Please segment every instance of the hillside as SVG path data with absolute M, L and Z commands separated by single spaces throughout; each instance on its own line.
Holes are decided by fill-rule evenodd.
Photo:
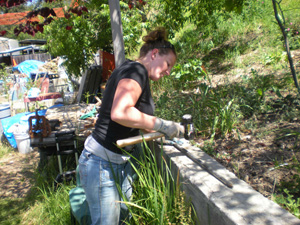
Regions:
M 286 102 L 274 101 L 265 104 L 273 104 L 274 110 L 269 112 L 263 113 L 254 118 L 250 118 L 241 122 L 237 127 L 239 128 L 238 133 L 234 131 L 224 138 L 216 138 L 213 148 L 206 151 L 228 169 L 233 172 L 241 179 L 245 181 L 262 194 L 270 199 L 274 199 L 274 195 L 283 182 L 287 184 L 299 175 L 299 165 L 294 162 L 300 162 L 300 155 L 298 139 L 300 132 L 299 117 L 293 117 L 286 120 L 282 118 L 282 115 L 287 114 L 291 106 L 299 110 L 299 100 L 295 92 L 291 97 L 289 92 L 283 93 Z M 282 80 L 287 76 L 291 76 L 289 68 L 275 71 L 272 71 L 261 63 L 257 62 L 249 69 L 242 71 L 236 68 L 229 69 L 222 74 L 222 68 L 229 66 L 221 63 L 215 63 L 220 66 L 213 67 L 214 63 L 209 61 L 211 72 L 211 78 L 213 87 L 217 88 L 223 85 L 234 85 L 242 80 L 242 75 L 251 75 L 251 69 L 254 69 L 263 76 L 267 76 L 273 73 L 276 80 Z M 300 68 L 300 50 L 296 50 L 292 52 L 294 60 L 296 64 L 296 70 L 299 75 Z M 200 147 L 205 149 L 205 142 L 208 138 L 204 138 L 200 135 L 196 141 Z M 251 51 L 248 55 L 240 56 L 244 59 L 250 57 L 256 53 Z M 270 98 L 274 97 L 274 92 L 271 91 L 266 94 Z M 253 123 L 252 127 L 247 128 L 243 127 L 249 122 Z M 286 188 L 298 188 L 291 184 Z

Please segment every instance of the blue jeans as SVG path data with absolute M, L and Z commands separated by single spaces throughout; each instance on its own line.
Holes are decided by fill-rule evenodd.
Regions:
M 129 214 L 125 204 L 121 204 L 122 198 L 119 194 L 118 187 L 121 188 L 124 195 L 129 200 L 132 193 L 131 182 L 132 184 L 132 170 L 130 162 L 123 164 L 117 164 L 109 162 L 91 153 L 84 149 L 79 160 L 79 166 L 80 178 L 83 189 L 84 188 L 91 215 L 92 223 L 94 225 L 116 225 L 122 222 Z

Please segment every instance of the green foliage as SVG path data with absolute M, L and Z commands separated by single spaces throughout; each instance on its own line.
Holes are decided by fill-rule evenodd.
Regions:
M 266 107 L 265 98 L 265 93 L 270 90 L 274 87 L 272 83 L 274 76 L 272 75 L 267 76 L 258 74 L 257 70 L 252 69 L 250 76 L 246 75 L 242 76 L 243 82 L 229 90 L 233 96 L 238 96 L 238 104 L 242 113 L 245 117 L 249 117 L 253 115 L 253 113 L 257 112 L 263 112 L 265 105 Z
M 2 142 L 4 141 L 1 140 L 2 143 L 0 145 L 0 159 L 10 153 L 13 152 L 14 149 L 8 144 Z M 4 137 L 1 137 L 2 140 Z
M 89 13 L 83 12 L 85 16 L 78 16 L 72 13 L 70 19 L 60 18 L 54 21 L 44 29 L 50 53 L 54 56 L 63 56 L 66 60 L 64 64 L 69 76 L 73 75 L 77 77 L 85 70 L 94 58 L 94 54 L 100 49 L 108 50 L 112 49 L 111 31 L 110 27 L 109 8 L 107 5 L 93 5 L 94 8 L 89 8 Z
M 202 61 L 198 59 L 188 59 L 186 63 L 182 64 L 176 64 L 173 68 L 171 75 L 172 76 L 176 79 L 179 79 L 180 82 L 184 82 L 185 85 L 189 85 L 187 84 L 191 81 L 195 81 L 199 80 L 204 77 L 205 78 L 207 78 L 206 74 L 202 67 Z
M 143 7 L 139 8 L 135 7 L 130 10 L 127 3 L 120 1 L 121 15 L 122 20 L 123 36 L 125 50 L 125 54 L 128 55 L 134 54 L 135 52 L 142 43 L 141 36 L 142 38 L 144 32 L 145 34 L 150 28 L 150 23 L 146 18 L 145 8 Z
M 0 220 L 2 225 L 14 225 L 21 224 L 22 218 L 20 215 L 20 212 L 24 211 L 27 207 L 27 205 L 24 201 L 23 199 L 2 199 L 1 197 L 0 202 Z
M 289 46 L 291 50 L 295 50 L 300 48 L 300 21 L 295 23 L 291 22 L 287 25 L 287 30 L 286 28 L 288 38 L 289 40 Z
M 151 1 L 147 1 L 147 4 L 143 8 L 143 16 L 145 22 L 146 20 L 149 24 L 149 28 L 151 29 L 158 26 L 163 26 L 169 31 L 170 37 L 174 37 L 175 33 L 181 28 L 184 22 L 188 20 L 189 16 L 186 6 L 191 2 L 187 1 L 177 0 L 174 1 L 170 0 L 164 1 L 166 0 L 155 0 Z
M 12 81 L 12 80 L 8 73 L 6 69 L 6 67 L 5 63 L 1 63 L 0 66 L 0 78 L 3 82 L 4 94 L 7 95 L 8 95 L 9 91 L 9 87 L 8 83 Z
M 201 1 L 200 3 L 196 1 L 191 1 L 189 6 L 191 11 L 191 16 L 193 21 L 198 27 L 207 25 L 208 24 L 215 28 L 216 28 L 216 23 L 218 15 L 223 14 L 222 10 L 224 9 L 225 1 L 225 0 L 210 1 L 204 0 L 206 1 Z
M 181 120 L 181 116 L 188 113 L 192 115 L 194 124 L 197 131 L 201 131 L 213 138 L 217 135 L 225 136 L 227 134 L 232 132 L 239 120 L 243 116 L 236 99 L 230 99 L 230 96 L 226 96 L 228 92 L 217 91 L 213 89 L 205 83 L 201 83 L 200 85 L 196 85 L 196 93 L 189 92 L 185 94 L 176 92 L 177 91 L 171 92 L 170 88 L 166 88 L 155 100 L 157 108 L 155 112 L 157 116 L 172 120 L 179 121 Z M 169 84 L 172 81 L 168 80 Z
M 54 190 L 51 186 L 47 191 L 47 187 L 44 188 L 39 190 L 42 198 L 42 204 L 38 204 L 34 206 L 35 210 L 33 211 L 34 213 L 43 212 L 42 214 L 32 215 L 35 221 L 35 224 L 69 224 L 70 222 L 70 214 L 69 193 L 70 189 L 71 191 L 71 186 L 64 186 L 66 185 L 62 186 L 57 190 Z
M 158 90 L 160 86 L 161 86 L 161 89 L 159 90 L 160 94 L 154 96 L 156 107 L 155 115 L 159 117 L 165 118 L 171 120 L 177 121 L 181 121 L 181 116 L 189 112 L 190 108 L 187 108 L 187 98 L 185 97 L 180 96 L 180 92 L 178 92 L 174 91 L 174 86 L 172 86 L 172 84 L 174 85 L 170 79 L 165 79 L 164 81 L 153 83 L 153 87 L 157 88 Z M 163 84 L 163 86 L 162 86 L 159 84 Z M 175 105 L 176 103 L 176 107 L 174 107 Z
M 180 189 L 179 176 L 177 180 L 173 178 L 170 167 L 163 157 L 163 148 L 157 160 L 156 157 L 145 143 L 145 148 L 143 148 L 143 156 L 138 159 L 136 163 L 131 162 L 137 177 L 133 184 L 134 189 L 133 198 L 130 202 L 125 202 L 131 213 L 132 217 L 129 224 L 171 224 L 195 224 L 191 216 L 192 210 L 190 201 L 186 199 L 185 194 Z
M 266 55 L 265 56 L 265 65 L 276 64 L 280 63 L 281 61 L 285 61 L 287 58 L 287 54 L 285 52 L 281 51 L 274 51 L 276 52 L 272 52 Z
M 293 162 L 287 165 L 286 168 L 290 170 L 290 171 L 294 171 L 294 175 L 292 176 L 290 180 L 285 180 L 281 181 L 280 186 L 279 184 L 278 190 L 280 193 L 287 192 L 284 190 L 288 189 L 289 190 L 289 194 L 293 195 L 295 199 L 300 198 L 300 164 L 296 157 L 293 157 Z M 299 132 L 297 135 L 299 136 Z M 299 206 L 300 208 L 300 205 Z
M 284 208 L 286 209 L 294 215 L 300 219 L 300 198 L 294 198 L 294 194 L 293 196 L 288 189 L 284 189 L 284 194 L 278 195 L 274 195 L 274 201 L 280 205 Z

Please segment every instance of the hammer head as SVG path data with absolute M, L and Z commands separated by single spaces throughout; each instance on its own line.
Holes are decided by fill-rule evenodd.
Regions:
M 194 138 L 194 127 L 192 121 L 192 116 L 190 114 L 186 114 L 184 115 L 183 115 L 182 119 L 182 123 L 181 123 L 184 127 L 185 130 L 184 137 L 186 140 L 189 140 Z

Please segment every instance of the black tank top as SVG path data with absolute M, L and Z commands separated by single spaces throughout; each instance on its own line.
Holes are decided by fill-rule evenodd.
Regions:
M 111 120 L 110 116 L 113 100 L 117 86 L 120 80 L 126 78 L 132 79 L 138 82 L 141 87 L 142 92 L 135 106 L 138 110 L 149 115 L 153 115 L 155 107 L 151 93 L 149 80 L 148 73 L 145 67 L 140 63 L 128 60 L 124 62 L 121 66 L 114 70 L 107 82 L 105 90 L 103 96 L 102 103 L 97 121 L 92 135 L 101 145 L 110 150 L 116 153 L 122 154 L 122 152 L 116 145 L 116 141 L 122 139 L 134 136 L 139 135 L 139 129 L 132 128 L 123 126 Z

